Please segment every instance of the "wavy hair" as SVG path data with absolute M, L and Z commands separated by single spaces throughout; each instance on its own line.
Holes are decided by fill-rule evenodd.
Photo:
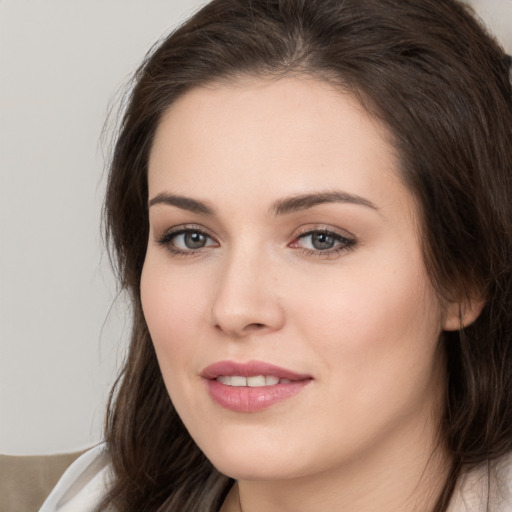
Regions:
M 402 179 L 418 202 L 421 218 L 424 261 L 433 283 L 444 301 L 481 296 L 487 299 L 480 317 L 469 327 L 445 334 L 441 340 L 447 363 L 446 401 L 441 429 L 455 464 L 434 510 L 445 511 L 457 476 L 463 469 L 497 457 L 512 449 L 512 183 L 512 90 L 504 51 L 460 1 L 448 0 L 213 0 L 153 48 L 134 76 L 134 84 L 120 126 L 111 161 L 104 210 L 105 228 L 121 286 L 131 295 L 133 326 L 128 357 L 111 394 L 106 425 L 106 436 L 115 475 L 112 486 L 100 509 L 105 510 L 110 506 L 124 512 L 141 511 L 217 512 L 234 481 L 218 472 L 196 446 L 178 416 L 166 391 L 141 307 L 140 280 L 148 238 L 147 173 L 149 152 L 161 117 L 173 102 L 192 88 L 213 82 L 231 82 L 242 76 L 279 76 L 289 73 L 320 78 L 356 95 L 368 112 L 384 121 L 400 158 Z

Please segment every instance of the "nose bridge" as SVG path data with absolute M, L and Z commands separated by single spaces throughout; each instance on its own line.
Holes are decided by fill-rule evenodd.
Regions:
M 276 269 L 269 254 L 257 247 L 252 247 L 245 244 L 240 244 L 231 248 L 222 263 L 215 297 L 212 307 L 212 315 L 215 326 L 225 332 L 235 336 L 242 336 L 252 331 L 274 330 L 281 327 L 284 319 L 283 312 L 278 299 L 278 291 L 273 283 Z

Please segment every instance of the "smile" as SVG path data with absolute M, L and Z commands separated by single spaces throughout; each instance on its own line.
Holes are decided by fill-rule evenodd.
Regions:
M 293 397 L 302 391 L 314 379 L 309 375 L 301 374 L 267 363 L 255 361 L 247 363 L 238 363 L 231 361 L 222 361 L 209 366 L 202 371 L 201 376 L 206 382 L 207 390 L 211 399 L 217 404 L 226 409 L 237 412 L 257 412 L 268 408 L 273 405 Z

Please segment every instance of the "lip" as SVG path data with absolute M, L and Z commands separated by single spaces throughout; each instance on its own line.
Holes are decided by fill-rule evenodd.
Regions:
M 218 404 L 227 409 L 237 412 L 257 412 L 268 408 L 275 404 L 291 398 L 301 392 L 313 379 L 311 375 L 297 373 L 292 371 L 266 362 L 252 361 L 245 363 L 239 363 L 232 361 L 220 361 L 205 368 L 200 375 L 205 380 L 210 397 Z M 220 376 L 239 376 L 250 377 L 259 375 L 274 376 L 291 382 L 262 387 L 235 387 L 223 384 L 215 379 Z

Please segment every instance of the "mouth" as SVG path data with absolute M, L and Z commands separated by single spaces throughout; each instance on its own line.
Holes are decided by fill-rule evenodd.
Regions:
M 213 401 L 224 408 L 237 412 L 256 412 L 268 408 L 277 403 L 293 397 L 302 391 L 307 385 L 313 381 L 313 377 L 306 374 L 301 374 L 267 363 L 256 361 L 245 363 L 238 363 L 231 361 L 222 361 L 206 367 L 200 374 L 206 381 L 207 388 L 210 396 Z

